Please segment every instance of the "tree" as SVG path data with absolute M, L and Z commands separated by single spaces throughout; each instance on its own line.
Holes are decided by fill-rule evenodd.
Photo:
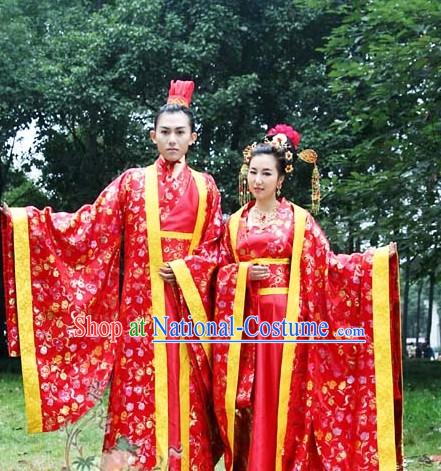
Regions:
M 440 215 L 440 185 L 439 132 L 441 127 L 439 94 L 441 57 L 439 23 L 441 19 L 441 5 L 437 2 L 421 0 L 412 1 L 358 1 L 356 7 L 348 13 L 342 24 L 333 31 L 325 48 L 332 89 L 338 98 L 348 104 L 346 111 L 334 124 L 337 134 L 348 134 L 351 146 L 338 149 L 340 155 L 334 158 L 349 169 L 349 175 L 335 189 L 338 196 L 355 201 L 356 209 L 349 215 L 356 225 L 355 234 L 362 239 L 376 243 L 380 240 L 398 239 L 402 249 L 419 254 L 424 258 L 421 266 L 437 270 L 440 254 L 434 250 L 440 241 L 440 231 L 436 223 Z
M 27 12 L 23 1 L 15 0 L 16 9 L 30 22 L 37 15 L 33 46 L 36 51 L 35 69 L 39 71 L 37 85 L 41 100 L 35 110 L 38 120 L 40 151 L 45 159 L 35 162 L 42 172 L 45 189 L 55 195 L 59 209 L 73 209 L 83 202 L 91 200 L 106 183 L 124 168 L 153 160 L 146 157 L 147 133 L 154 113 L 164 101 L 165 86 L 171 78 L 195 78 L 198 88 L 194 105 L 202 125 L 200 143 L 191 156 L 199 167 L 211 171 L 218 180 L 224 196 L 225 210 L 230 211 L 237 207 L 235 183 L 243 147 L 264 134 L 265 126 L 288 120 L 301 128 L 320 114 L 316 91 L 318 80 L 311 86 L 302 79 L 304 70 L 317 68 L 323 55 L 315 50 L 339 19 L 335 14 L 279 1 L 232 2 L 227 0 L 212 2 L 208 9 L 205 1 L 186 2 L 139 0 L 131 2 L 116 1 L 97 6 L 96 2 L 44 3 L 37 12 Z M 302 177 L 286 192 L 289 197 L 296 195 L 299 202 L 308 202 L 309 187 L 305 185 L 295 192 Z M 319 78 L 325 79 L 323 67 Z M 303 135 L 308 144 L 308 130 Z M 303 108 L 309 111 L 302 115 Z
M 441 122 L 439 89 L 441 85 L 439 72 L 441 65 L 440 30 L 441 4 L 427 0 L 405 1 L 374 1 L 357 1 L 356 8 L 349 10 L 342 24 L 333 31 L 324 50 L 326 55 L 333 93 L 349 107 L 334 124 L 337 135 L 348 134 L 350 146 L 336 148 L 335 163 L 340 162 L 347 172 L 334 190 L 338 201 L 350 200 L 351 210 L 348 214 L 354 224 L 352 231 L 358 239 L 370 241 L 374 245 L 392 238 L 398 241 L 400 249 L 406 254 L 406 264 L 413 264 L 405 272 L 414 279 L 429 275 L 434 283 L 440 276 L 440 254 L 439 250 L 441 234 L 439 228 L 441 191 L 439 154 Z M 407 326 L 408 296 L 404 296 L 404 325 Z M 404 328 L 403 337 L 408 334 Z

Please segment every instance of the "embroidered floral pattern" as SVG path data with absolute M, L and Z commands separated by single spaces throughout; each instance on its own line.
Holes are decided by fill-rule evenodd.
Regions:
M 44 431 L 54 430 L 66 423 L 78 420 L 102 394 L 113 370 L 104 448 L 109 456 L 120 440 L 125 438 L 136 450 L 136 457 L 131 456 L 129 464 L 135 469 L 153 469 L 155 462 L 155 421 L 153 325 L 151 307 L 151 290 L 145 203 L 144 169 L 132 169 L 127 171 L 105 189 L 93 205 L 86 205 L 74 214 L 54 213 L 49 207 L 41 211 L 28 207 L 35 340 L 41 395 Z M 207 410 L 211 400 L 211 374 L 198 346 L 190 350 L 190 467 L 198 469 L 213 469 L 213 449 L 219 446 L 212 418 Z M 209 279 L 217 259 L 217 244 L 221 228 L 221 218 L 219 193 L 212 178 L 205 175 L 208 197 L 202 240 L 192 256 L 187 257 L 190 241 L 164 236 L 162 243 L 164 261 L 185 257 L 188 268 L 194 276 L 201 295 L 208 305 Z M 177 179 L 170 179 L 160 158 L 157 162 L 158 172 L 161 230 L 192 233 L 197 211 L 198 194 L 189 169 L 185 167 Z M 15 301 L 15 287 L 11 220 L 6 220 L 3 230 L 6 235 L 4 247 L 8 302 L 8 337 L 10 353 L 19 354 Z M 123 325 L 123 334 L 114 345 L 101 337 L 72 337 L 73 318 L 91 315 L 95 322 L 118 319 Z M 179 449 L 179 395 L 170 392 L 171 436 L 178 437 L 176 443 L 170 443 L 170 469 L 178 469 L 179 459 L 172 453 L 172 449 Z M 186 311 L 185 305 L 177 306 L 182 300 L 166 288 L 166 305 L 174 315 Z M 124 276 L 121 297 L 119 300 L 119 250 L 124 233 Z M 130 322 L 143 319 L 145 336 L 129 336 Z
M 372 271 L 373 249 L 361 254 L 335 255 L 330 249 L 325 236 L 312 217 L 308 214 L 301 265 L 301 296 L 299 321 L 327 321 L 330 327 L 329 338 L 334 339 L 334 333 L 338 327 L 364 327 L 367 342 L 363 344 L 297 344 L 294 363 L 291 367 L 291 392 L 288 409 L 287 426 L 283 456 L 283 470 L 303 471 L 312 469 L 369 471 L 378 469 L 378 452 L 376 423 L 375 368 L 372 310 Z M 271 446 L 271 437 L 277 432 L 272 430 L 264 446 L 252 445 L 276 422 L 277 402 L 269 399 L 274 390 L 270 383 L 277 380 L 276 370 L 280 367 L 280 359 L 262 361 L 263 347 L 271 347 L 275 353 L 278 346 L 242 344 L 236 404 L 239 416 L 247 408 L 251 408 L 252 418 L 245 422 L 241 419 L 236 425 L 236 455 L 248 456 L 248 460 L 236 461 L 237 469 L 273 469 L 276 452 L 274 439 Z M 237 237 L 237 252 L 241 261 L 264 257 L 277 258 L 291 257 L 293 218 L 291 207 L 283 200 L 275 224 L 267 230 L 246 229 L 247 208 L 242 214 Z M 218 273 L 216 297 L 216 321 L 225 320 L 232 314 L 238 266 L 234 261 L 229 231 L 225 231 L 221 250 L 222 266 Z M 229 344 L 219 344 L 214 347 L 214 385 L 215 407 L 223 438 L 228 448 L 225 400 Z M 282 295 L 258 295 L 256 288 L 251 281 L 247 287 L 247 296 L 244 316 L 258 312 L 266 319 L 273 318 L 279 312 L 283 319 L 287 297 Z M 399 367 L 399 335 L 391 335 L 392 349 L 395 355 L 394 380 L 394 393 L 397 415 L 401 409 L 401 389 Z M 391 314 L 395 328 L 399 333 L 398 297 L 395 266 L 390 271 Z M 283 265 L 271 265 L 271 276 L 264 286 L 287 286 L 289 275 Z M 231 460 L 231 451 L 229 458 L 227 449 L 226 461 Z M 396 454 L 400 463 L 400 451 Z

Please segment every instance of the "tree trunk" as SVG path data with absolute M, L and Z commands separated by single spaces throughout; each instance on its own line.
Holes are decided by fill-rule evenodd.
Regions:
M 361 241 L 359 237 L 358 236 L 355 240 L 355 252 L 361 252 Z
M 348 234 L 346 250 L 347 253 L 350 254 L 354 252 L 354 242 L 353 229 L 353 225 L 351 221 L 349 221 L 348 226 Z
M 434 272 L 431 272 L 430 275 L 429 296 L 428 318 L 427 320 L 426 339 L 426 343 L 428 344 L 430 343 L 430 339 L 432 324 L 433 302 L 434 296 L 435 276 Z
M 0 357 L 7 357 L 6 333 L 5 310 L 5 302 L 3 276 L 0 275 Z M 0 274 L 4 273 L 3 272 L 3 262 L 2 255 L 0 252 Z M 2 236 L 0 230 L 0 250 L 2 246 Z
M 417 304 L 416 321 L 416 336 L 415 334 L 416 339 L 416 343 L 418 343 L 419 338 L 420 324 L 421 302 L 421 297 L 422 291 L 424 284 L 424 280 L 423 278 L 420 282 L 418 290 Z
M 5 311 L 5 302 L 3 276 L 3 262 L 1 250 L 2 246 L 2 236 L 0 230 L 0 357 L 7 357 L 6 339 L 5 332 L 6 332 Z M 0 161 L 0 204 L 3 204 L 3 195 L 5 191 L 6 187 L 6 176 L 10 165 L 10 161 L 5 165 Z M 0 216 L 0 218 L 4 216 Z
M 408 316 L 409 295 L 410 285 L 410 275 L 411 259 L 409 254 L 406 259 L 405 274 L 405 284 L 403 304 L 403 319 L 402 342 L 402 349 L 404 356 L 407 351 L 406 347 L 407 345 L 406 339 L 407 340 Z

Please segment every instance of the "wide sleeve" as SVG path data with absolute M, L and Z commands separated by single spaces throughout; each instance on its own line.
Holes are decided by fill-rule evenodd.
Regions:
M 324 339 L 334 343 L 318 343 L 310 345 L 308 357 L 308 377 L 306 385 L 306 399 L 312 425 L 312 431 L 323 466 L 333 468 L 338 465 L 343 468 L 360 469 L 395 469 L 402 461 L 402 384 L 398 268 L 398 259 L 396 255 L 390 255 L 388 246 L 359 253 L 337 255 L 331 250 L 324 234 L 310 215 L 307 222 L 303 252 L 301 296 L 302 302 L 301 311 L 304 320 L 329 323 L 329 335 Z
M 75 421 L 87 411 L 101 395 L 109 379 L 114 359 L 115 341 L 112 323 L 117 320 L 119 305 L 119 263 L 120 243 L 123 229 L 124 179 L 123 175 L 108 186 L 93 204 L 85 205 L 75 213 L 55 212 L 49 207 L 39 210 L 33 207 L 13 208 L 2 218 L 3 252 L 8 346 L 10 355 L 21 357 L 28 427 L 30 432 L 55 430 L 68 421 Z M 104 329 L 86 330 L 94 322 Z

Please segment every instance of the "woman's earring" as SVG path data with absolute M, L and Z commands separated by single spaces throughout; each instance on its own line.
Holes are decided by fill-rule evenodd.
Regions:
M 276 191 L 277 197 L 280 197 L 281 193 L 281 187 L 277 187 L 277 193 Z

